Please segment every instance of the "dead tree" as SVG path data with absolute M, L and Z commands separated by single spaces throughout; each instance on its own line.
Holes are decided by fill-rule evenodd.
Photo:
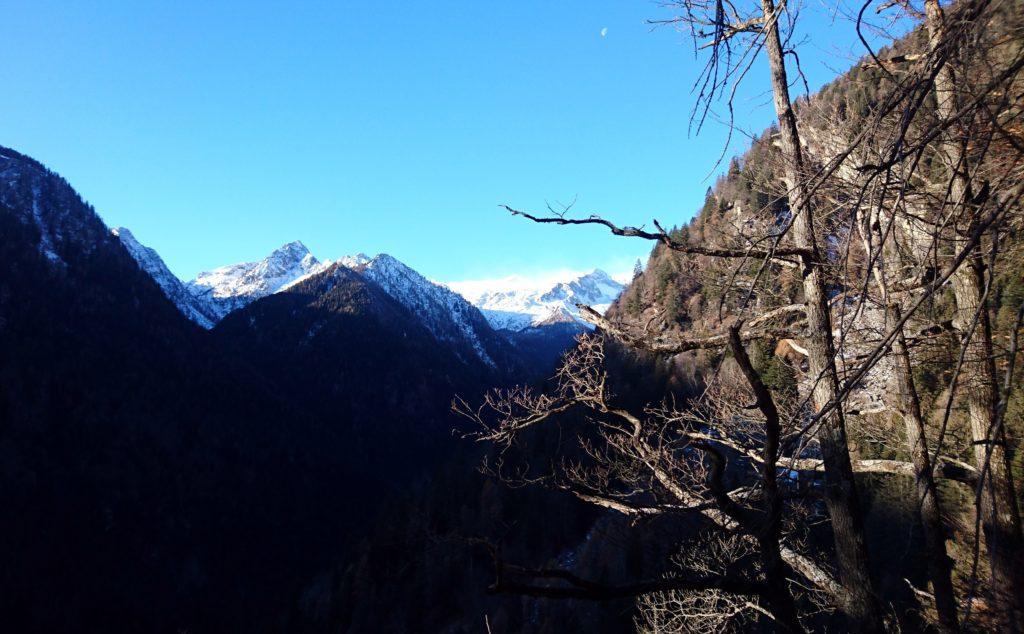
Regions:
M 773 398 L 754 369 L 742 343 L 739 324 L 734 324 L 727 334 L 728 344 L 748 385 L 739 394 L 753 396 L 760 420 L 747 416 L 718 420 L 724 412 L 718 412 L 713 430 L 696 428 L 691 414 L 660 407 L 649 408 L 641 415 L 616 406 L 608 390 L 602 339 L 592 336 L 582 337 L 559 371 L 556 396 L 534 395 L 524 390 L 492 395 L 483 407 L 474 409 L 461 402 L 456 410 L 484 427 L 478 438 L 504 448 L 521 440 L 531 428 L 577 408 L 588 412 L 601 444 L 585 439 L 581 442 L 591 464 L 565 463 L 559 472 L 533 479 L 571 492 L 583 501 L 640 518 L 658 515 L 703 516 L 723 534 L 742 541 L 757 555 L 744 571 L 716 574 L 687 570 L 666 579 L 611 586 L 586 581 L 567 571 L 510 566 L 496 558 L 496 580 L 492 590 L 537 596 L 605 599 L 620 596 L 639 596 L 659 592 L 693 592 L 712 591 L 745 597 L 739 604 L 769 615 L 779 631 L 803 631 L 790 581 L 795 576 L 823 589 L 835 600 L 842 592 L 824 569 L 783 542 L 785 496 L 778 483 L 782 420 Z M 726 472 L 730 459 L 746 461 L 744 484 L 730 487 Z M 559 586 L 540 582 L 558 580 Z M 750 436 L 759 439 L 751 446 Z
M 1002 231 L 1019 210 L 1020 170 L 1024 147 L 1014 126 L 1021 116 L 1019 104 L 1014 104 L 1015 85 L 1024 61 L 1012 38 L 1019 37 L 1020 26 L 1002 25 L 1006 34 L 999 38 L 988 33 L 999 2 L 972 0 L 958 3 L 946 14 L 936 0 L 925 0 L 923 13 L 928 47 L 919 53 L 894 56 L 871 65 L 885 71 L 879 81 L 892 83 L 890 108 L 881 108 L 868 130 L 890 118 L 882 133 L 861 134 L 858 141 L 879 154 L 874 164 L 858 164 L 864 190 L 872 183 L 887 192 L 878 202 L 878 214 L 892 218 L 880 238 L 879 253 L 888 252 L 900 227 L 907 228 L 905 255 L 915 258 L 918 271 L 932 271 L 948 250 L 967 254 L 951 278 L 957 306 L 953 321 L 962 342 L 960 360 L 951 381 L 945 416 L 946 421 L 957 389 L 965 394 L 976 469 L 985 476 L 979 484 L 978 515 L 983 529 L 991 568 L 990 583 L 1007 631 L 1020 629 L 1024 585 L 1020 514 L 1007 452 L 1007 435 L 999 415 L 1000 398 L 990 311 L 991 285 Z M 942 168 L 927 175 L 921 167 L 927 160 Z M 951 628 L 950 608 L 949 601 L 939 616 Z M 916 14 L 907 2 L 886 3 Z M 989 211 L 993 207 L 1002 207 L 998 220 Z M 908 439 L 919 436 L 908 424 Z M 914 460 L 925 467 L 922 455 Z
M 991 569 L 991 583 L 995 593 L 1006 605 L 1004 625 L 1010 631 L 1019 631 L 1024 617 L 1024 549 L 1019 509 L 1007 451 L 1005 430 L 998 424 L 997 407 L 999 396 L 982 253 L 980 249 L 973 251 L 966 265 L 952 277 L 957 309 L 954 322 L 964 342 L 967 363 L 963 377 L 974 444 L 976 466 L 986 474 L 981 487 L 980 510 Z M 934 91 L 938 120 L 954 122 L 938 139 L 939 154 L 951 176 L 947 195 L 944 201 L 961 219 L 962 231 L 969 232 L 978 217 L 973 209 L 984 201 L 978 200 L 971 182 L 972 164 L 965 146 L 968 142 L 969 120 L 957 114 L 961 104 L 954 65 L 958 51 L 950 47 L 963 39 L 950 37 L 946 17 L 937 0 L 925 0 L 926 23 L 929 37 L 930 53 L 945 59 L 935 74 Z M 955 236 L 955 244 L 963 244 L 963 239 Z
M 762 48 L 767 55 L 774 106 L 779 123 L 783 162 L 783 174 L 791 216 L 792 245 L 782 246 L 783 232 L 763 247 L 752 244 L 746 249 L 708 249 L 664 240 L 664 230 L 659 236 L 633 229 L 622 231 L 598 218 L 588 220 L 605 224 L 621 235 L 661 239 L 671 248 L 718 257 L 763 258 L 765 262 L 782 260 L 799 268 L 803 289 L 807 331 L 805 339 L 811 373 L 814 378 L 813 404 L 821 413 L 817 433 L 826 473 L 825 501 L 831 518 L 840 583 L 846 588 L 840 601 L 855 630 L 862 631 L 882 631 L 881 611 L 872 591 L 863 521 L 849 451 L 844 415 L 840 407 L 825 407 L 841 400 L 825 274 L 825 258 L 818 244 L 814 215 L 814 202 L 808 186 L 799 130 L 791 99 L 780 26 L 783 13 L 771 0 L 761 0 L 759 7 L 748 16 L 740 16 L 732 4 L 717 1 L 680 3 L 684 12 L 675 21 L 695 27 L 698 34 L 709 37 L 710 59 L 701 95 L 709 103 L 716 92 L 723 89 L 738 68 L 728 61 L 734 41 L 747 39 L 739 66 L 749 66 Z M 724 76 L 719 76 L 721 56 L 726 56 Z M 542 220 L 568 223 L 563 216 Z M 535 215 L 523 214 L 534 220 L 540 220 Z
M 813 405 L 820 410 L 839 398 L 840 386 L 835 361 L 836 352 L 832 335 L 832 322 L 825 282 L 824 259 L 817 242 L 812 198 L 806 186 L 804 161 L 796 118 L 789 93 L 789 82 L 779 28 L 779 14 L 772 0 L 762 0 L 762 9 L 767 26 L 765 46 L 770 69 L 774 104 L 779 123 L 786 182 L 793 219 L 793 242 L 808 252 L 801 259 L 801 273 L 808 325 L 808 336 L 805 340 L 811 374 L 816 383 L 813 393 Z M 818 435 L 824 461 L 827 483 L 825 500 L 830 515 L 840 578 L 846 592 L 843 608 L 856 630 L 866 631 L 882 631 L 879 605 L 872 590 L 863 520 L 851 463 L 844 416 L 841 408 L 835 408 L 822 422 Z
M 939 627 L 943 632 L 955 632 L 960 629 L 952 577 L 952 563 L 945 546 L 947 535 L 943 520 L 917 387 L 913 376 L 911 356 L 905 330 L 901 323 L 902 312 L 900 294 L 892 292 L 897 280 L 891 280 L 894 271 L 901 270 L 898 252 L 891 230 L 894 219 L 885 224 L 870 215 L 865 222 L 860 223 L 872 273 L 884 312 L 884 326 L 896 332 L 891 351 L 891 365 L 896 391 L 889 400 L 889 405 L 903 420 L 907 449 L 914 467 L 914 480 L 918 498 L 915 505 L 924 535 L 927 562 Z M 882 252 L 877 259 L 873 257 L 880 248 Z M 886 204 L 880 203 L 879 210 L 886 209 Z
M 911 476 L 916 483 L 939 625 L 947 631 L 956 630 L 958 619 L 934 478 L 949 477 L 979 488 L 995 594 L 1012 606 L 1024 593 L 1011 594 L 1023 568 L 1006 546 L 1019 539 L 1019 517 L 1007 465 L 1001 412 L 1011 386 L 1010 380 L 1000 401 L 987 306 L 983 247 L 1021 204 L 1022 188 L 1010 179 L 994 180 L 975 192 L 971 188 L 971 154 L 955 131 L 967 121 L 985 118 L 1010 147 L 1024 148 L 991 114 L 994 94 L 1005 93 L 1024 66 L 1024 55 L 1011 59 L 959 100 L 948 77 L 965 31 L 933 30 L 928 51 L 874 61 L 875 66 L 889 75 L 892 87 L 842 148 L 808 159 L 802 125 L 789 96 L 785 41 L 779 26 L 786 9 L 766 0 L 745 16 L 730 3 L 688 1 L 674 22 L 690 26 L 698 37 L 709 38 L 710 57 L 697 104 L 705 104 L 745 73 L 760 50 L 766 53 L 779 128 L 778 141 L 789 221 L 758 236 L 743 236 L 727 245 L 697 244 L 675 238 L 654 221 L 655 230 L 619 226 L 598 215 L 574 219 L 564 210 L 543 215 L 505 208 L 534 222 L 564 225 L 599 224 L 617 235 L 654 240 L 674 252 L 755 267 L 754 283 L 784 268 L 798 270 L 803 294 L 801 304 L 780 307 L 756 319 L 747 318 L 745 302 L 736 309 L 738 320 L 708 336 L 688 338 L 633 331 L 584 308 L 583 316 L 625 344 L 661 353 L 731 347 L 739 365 L 744 342 L 767 337 L 797 341 L 808 358 L 810 412 L 800 408 L 784 417 L 776 451 L 767 451 L 771 417 L 757 398 L 764 432 L 754 447 L 742 433 L 734 437 L 676 430 L 670 442 L 660 430 L 655 436 L 668 445 L 679 439 L 700 456 L 700 486 L 680 487 L 674 476 L 691 473 L 694 467 L 671 452 L 646 455 L 677 460 L 659 476 L 637 448 L 612 433 L 603 437 L 615 453 L 650 470 L 649 479 L 629 491 L 655 497 L 641 503 L 613 487 L 608 477 L 625 473 L 610 467 L 596 482 L 581 477 L 568 486 L 580 499 L 635 516 L 697 512 L 721 527 L 753 538 L 760 563 L 757 575 L 779 574 L 770 543 L 758 542 L 747 522 L 729 513 L 757 501 L 762 517 L 772 515 L 767 504 L 790 493 L 780 493 L 767 465 L 807 474 L 824 472 L 824 498 L 832 523 L 838 576 L 777 539 L 784 575 L 801 576 L 827 594 L 858 631 L 880 631 L 882 618 L 868 575 L 866 546 L 854 475 L 863 471 Z M 942 432 L 931 450 L 911 367 L 911 351 L 939 325 L 910 328 L 928 302 L 951 280 L 957 297 L 957 325 L 964 341 L 963 358 L 980 370 L 966 382 L 976 460 L 973 467 L 943 454 Z M 883 359 L 892 364 L 900 398 L 893 404 L 903 417 L 909 461 L 852 459 L 847 434 L 846 412 L 851 392 Z M 863 230 L 869 257 L 861 278 L 848 275 L 837 283 L 834 265 L 820 243 L 817 213 L 831 204 L 851 210 L 847 230 Z M 849 343 L 845 325 L 828 293 L 830 283 L 839 287 L 839 297 L 864 304 L 874 283 L 885 315 L 882 331 L 840 370 L 834 358 Z M 522 394 L 489 402 L 521 427 L 527 421 L 540 422 L 580 404 L 620 420 L 619 432 L 646 428 L 646 419 L 611 407 Z M 758 481 L 746 487 L 740 500 L 715 490 L 715 465 L 733 454 L 760 468 Z M 951 171 L 940 205 L 934 205 L 934 187 L 921 187 L 920 165 L 936 148 Z M 894 235 L 925 225 L 928 240 L 919 245 L 911 279 L 895 273 L 905 271 Z M 786 619 L 785 598 L 748 592 L 776 618 Z M 968 24 L 985 10 L 988 0 L 964 1 L 961 21 Z M 822 459 L 808 458 L 802 451 L 812 439 L 821 447 Z M 843 177 L 854 183 L 841 199 L 831 198 Z M 800 332 L 773 320 L 797 314 Z M 934 91 L 939 104 L 934 120 L 929 118 L 927 100 Z M 663 424 L 682 415 L 646 412 Z M 678 591 L 720 591 L 706 586 L 681 585 Z M 747 386 L 756 396 L 758 377 L 745 374 Z M 889 68 L 908 62 L 913 68 L 898 76 Z M 745 416 L 720 413 L 712 418 L 720 423 Z M 872 199 L 864 193 L 873 186 L 882 192 Z M 746 42 L 733 59 L 733 42 Z M 929 27 L 939 5 L 929 6 Z M 498 443 L 508 439 L 500 434 L 487 438 Z M 747 600 L 728 603 L 742 610 Z M 870 222 L 859 226 L 865 210 Z M 955 390 L 950 389 L 946 418 Z
M 602 599 L 670 592 L 674 603 L 709 592 L 738 597 L 725 605 L 766 612 L 792 630 L 800 623 L 791 594 L 791 580 L 815 589 L 833 605 L 841 605 L 846 590 L 832 578 L 827 566 L 812 560 L 790 542 L 782 527 L 797 524 L 797 504 L 810 490 L 793 484 L 817 480 L 822 475 L 823 461 L 791 453 L 804 431 L 801 417 L 781 412 L 747 356 L 743 342 L 782 330 L 770 322 L 788 310 L 781 310 L 746 325 L 735 322 L 722 334 L 696 339 L 652 341 L 644 335 L 627 335 L 589 309 L 585 314 L 629 342 L 660 350 L 721 349 L 728 346 L 743 379 L 717 381 L 700 404 L 683 411 L 656 405 L 638 414 L 616 406 L 609 393 L 601 338 L 585 336 L 559 369 L 554 395 L 536 394 L 524 389 L 492 393 L 480 408 L 458 401 L 455 409 L 484 428 L 477 438 L 495 444 L 499 451 L 527 440 L 529 431 L 578 409 L 590 413 L 597 439 L 581 437 L 582 446 L 591 463 L 563 462 L 556 472 L 528 477 L 504 464 L 502 451 L 487 470 L 512 484 L 541 484 L 568 491 L 587 503 L 636 518 L 701 516 L 723 534 L 742 539 L 757 556 L 758 565 L 743 576 L 707 576 L 707 570 L 683 570 L 678 577 L 608 586 L 580 578 L 570 571 L 530 568 L 508 564 L 495 554 L 496 578 L 492 591 L 558 598 Z M 889 460 L 864 460 L 852 464 L 857 471 L 915 476 L 914 464 Z M 941 475 L 972 482 L 971 467 L 942 459 Z M 731 459 L 745 479 L 739 486 L 726 486 L 726 466 Z M 799 475 L 780 484 L 779 473 Z M 737 615 L 724 608 L 722 614 Z

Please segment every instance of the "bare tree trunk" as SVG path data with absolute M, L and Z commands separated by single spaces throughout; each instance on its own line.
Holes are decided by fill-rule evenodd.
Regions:
M 917 510 L 925 541 L 925 554 L 933 589 L 934 600 L 940 631 L 951 633 L 959 630 L 956 598 L 952 582 L 952 564 L 945 547 L 946 537 L 925 430 L 919 398 L 912 371 L 912 365 L 904 329 L 901 325 L 902 313 L 898 301 L 890 294 L 887 271 L 900 269 L 901 259 L 895 235 L 891 234 L 888 240 L 876 221 L 861 225 L 871 225 L 873 232 L 861 231 L 867 253 L 874 252 L 872 236 L 878 234 L 878 248 L 884 256 L 881 260 L 882 265 L 874 267 L 872 273 L 885 307 L 885 329 L 897 333 L 890 352 L 893 362 L 893 379 L 897 389 L 890 407 L 899 413 L 904 423 L 907 447 L 912 462 L 917 493 Z M 879 205 L 884 208 L 884 199 Z
M 777 482 L 777 462 L 779 454 L 781 428 L 778 411 L 773 398 L 749 358 L 741 340 L 739 325 L 734 325 L 730 330 L 730 346 L 734 356 L 755 395 L 757 406 L 765 416 L 765 442 L 762 455 L 761 476 L 764 489 L 764 516 L 762 525 L 756 532 L 766 583 L 766 589 L 763 596 L 776 620 L 779 630 L 789 632 L 802 632 L 795 603 L 789 588 L 786 565 L 781 554 L 781 524 L 783 505 Z
M 940 629 L 944 632 L 955 632 L 959 630 L 957 607 L 952 581 L 952 565 L 945 546 L 946 532 L 942 522 L 941 512 L 927 444 L 919 397 L 913 379 L 911 362 L 903 329 L 899 328 L 893 347 L 895 381 L 897 385 L 899 404 L 898 409 L 904 421 L 907 444 L 915 470 L 918 510 L 924 535 L 926 555 Z M 901 320 L 900 308 L 894 304 L 886 308 L 886 328 L 890 329 Z
M 819 410 L 838 398 L 840 388 L 835 363 L 835 353 L 822 258 L 815 235 L 812 210 L 803 179 L 803 160 L 795 114 L 791 105 L 785 61 L 773 0 L 761 0 L 766 27 L 766 51 L 769 62 L 775 109 L 778 117 L 790 208 L 794 216 L 793 233 L 796 246 L 808 250 L 802 261 L 802 275 L 809 335 L 807 342 L 810 375 L 815 379 L 812 403 Z M 840 581 L 845 591 L 840 606 L 849 619 L 851 628 L 863 632 L 879 632 L 883 630 L 881 611 L 872 590 L 862 516 L 850 457 L 842 408 L 836 406 L 822 421 L 819 437 L 825 468 L 825 501 L 831 519 Z
M 957 270 L 952 279 L 957 308 L 954 323 L 965 340 L 966 354 L 965 371 L 961 378 L 967 401 L 976 462 L 980 473 L 986 473 L 981 489 L 980 512 L 991 569 L 991 589 L 1005 606 L 1004 626 L 1008 631 L 1019 632 L 1024 614 L 1024 556 L 1020 517 L 1006 449 L 1005 432 L 995 428 L 998 397 L 998 385 L 993 354 L 989 313 L 983 290 L 984 272 L 980 250 L 976 250 L 965 264 Z M 971 202 L 971 190 L 965 153 L 960 143 L 947 132 L 941 138 L 939 145 L 952 176 L 951 203 L 966 213 Z M 947 61 L 934 79 L 938 118 L 942 121 L 952 119 L 956 111 L 956 84 L 951 63 Z M 938 0 L 926 0 L 925 5 L 930 48 L 934 52 L 941 46 L 946 34 L 945 18 Z M 955 235 L 954 241 L 958 248 L 963 239 Z
M 964 371 L 960 377 L 967 401 L 976 464 L 980 474 L 984 474 L 980 492 L 979 509 L 990 565 L 992 591 L 1004 608 L 1004 626 L 1008 632 L 1020 632 L 1024 618 L 1024 556 L 1019 513 L 1006 445 L 1005 430 L 996 429 L 998 395 L 988 308 L 983 302 L 980 254 L 976 254 L 953 277 L 953 288 L 957 303 L 955 324 L 967 341 Z

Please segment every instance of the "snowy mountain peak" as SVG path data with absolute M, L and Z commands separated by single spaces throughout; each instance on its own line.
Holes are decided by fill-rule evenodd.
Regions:
M 493 334 L 487 322 L 476 308 L 463 297 L 442 285 L 432 282 L 413 269 L 389 254 L 379 254 L 370 259 L 364 253 L 339 259 L 342 264 L 357 271 L 378 285 L 389 295 L 417 315 L 436 338 L 442 341 L 468 346 L 473 353 L 489 365 L 495 366 L 493 355 L 487 350 L 493 343 Z
M 558 283 L 539 298 L 541 302 L 566 302 L 571 300 L 573 304 L 581 303 L 588 304 L 594 304 L 609 303 L 608 298 L 614 299 L 622 290 L 622 285 L 615 281 L 606 273 L 598 268 L 589 273 L 568 281 Z
M 539 320 L 533 322 L 532 326 L 545 326 L 563 323 L 578 323 L 573 314 L 569 312 L 570 311 L 561 305 L 551 311 L 547 316 Z
M 596 269 L 586 274 L 570 276 L 563 280 L 529 283 L 517 278 L 509 278 L 487 282 L 457 282 L 447 285 L 461 293 L 480 309 L 494 328 L 518 331 L 533 326 L 565 320 L 566 316 L 580 323 L 578 304 L 588 305 L 600 312 L 604 312 L 618 296 L 625 287 L 601 269 Z
M 300 279 L 325 269 L 327 264 L 318 261 L 301 241 L 293 241 L 280 247 L 260 261 L 228 265 L 201 273 L 186 285 L 190 293 L 207 304 L 217 321 L 230 312 L 261 298 L 279 291 Z
M 313 257 L 308 248 L 300 241 L 296 240 L 283 245 L 273 251 L 267 259 L 294 260 L 300 261 L 307 257 Z
M 130 249 L 139 249 L 151 251 L 155 254 L 155 251 L 142 245 L 137 241 L 132 233 L 125 227 L 118 227 L 110 230 L 111 235 L 118 237 L 125 246 Z
M 212 328 L 217 318 L 207 305 L 192 295 L 187 288 L 167 267 L 163 260 L 155 250 L 140 243 L 127 228 L 119 227 L 111 230 L 111 234 L 116 237 L 142 269 L 158 284 L 168 298 L 175 303 L 184 315 L 199 325 L 207 329 Z
M 359 253 L 355 255 L 344 256 L 337 261 L 346 267 L 354 269 L 367 264 L 371 261 L 370 257 L 363 253 Z
M 451 344 L 458 353 L 479 358 L 492 367 L 507 361 L 509 342 L 494 332 L 495 328 L 524 329 L 532 324 L 543 325 L 578 321 L 577 303 L 587 303 L 600 309 L 611 303 L 623 287 L 599 270 L 524 294 L 520 291 L 485 292 L 478 300 L 487 310 L 481 311 L 464 297 L 447 286 L 433 282 L 389 254 L 370 256 L 360 253 L 335 260 L 320 261 L 299 241 L 290 242 L 276 249 L 262 260 L 228 265 L 201 273 L 185 285 L 172 274 L 155 251 L 139 243 L 128 229 L 119 228 L 112 231 L 142 268 L 147 271 L 185 315 L 205 328 L 211 328 L 227 314 L 266 296 L 284 291 L 301 281 L 338 265 L 344 266 L 379 286 L 382 290 L 417 316 L 428 330 L 440 341 Z
M 501 345 L 482 314 L 462 297 L 444 286 L 432 282 L 388 253 L 370 257 L 361 253 L 331 261 L 319 261 L 301 241 L 290 242 L 276 249 L 262 260 L 229 265 L 201 273 L 185 285 L 169 271 L 155 251 L 140 244 L 128 229 L 120 228 L 112 231 L 142 268 L 147 271 L 184 314 L 206 328 L 211 328 L 227 314 L 266 296 L 284 291 L 299 282 L 339 264 L 356 272 L 379 286 L 390 296 L 418 316 L 426 327 L 438 340 L 450 343 L 494 367 Z

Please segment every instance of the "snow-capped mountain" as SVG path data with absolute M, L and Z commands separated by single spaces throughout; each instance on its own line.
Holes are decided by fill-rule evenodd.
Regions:
M 500 280 L 490 285 L 476 282 L 449 282 L 449 287 L 458 292 L 480 309 L 493 328 L 517 331 L 542 324 L 572 320 L 582 323 L 576 304 L 585 304 L 603 313 L 626 287 L 599 268 L 589 273 L 563 281 L 539 285 L 505 284 Z
M 438 340 L 466 350 L 466 354 L 476 356 L 492 367 L 496 367 L 496 356 L 504 361 L 506 341 L 496 335 L 480 311 L 461 296 L 444 286 L 431 281 L 390 255 L 380 254 L 372 258 L 362 253 L 333 260 L 320 261 L 300 242 L 291 242 L 277 249 L 262 260 L 224 266 L 202 273 L 186 284 L 171 273 L 155 250 L 140 244 L 126 228 L 112 230 L 143 270 L 148 273 L 186 316 L 206 328 L 211 328 L 228 314 L 271 294 L 282 292 L 311 277 L 326 271 L 336 264 L 355 271 L 378 286 L 391 297 L 414 313 Z
M 157 283 L 186 316 L 206 328 L 211 328 L 228 314 L 272 294 L 282 292 L 337 265 L 344 266 L 377 285 L 388 295 L 415 314 L 435 338 L 451 345 L 460 353 L 477 357 L 493 368 L 509 364 L 509 341 L 494 331 L 503 328 L 519 332 L 529 327 L 563 323 L 579 324 L 576 303 L 586 303 L 602 311 L 615 299 L 623 286 L 599 269 L 591 273 L 531 291 L 491 291 L 476 295 L 477 305 L 446 285 L 435 283 L 390 255 L 382 254 L 372 257 L 361 253 L 332 260 L 319 260 L 300 242 L 291 242 L 277 249 L 262 260 L 229 265 L 201 273 L 189 283 L 183 283 L 170 272 L 156 251 L 139 243 L 127 229 L 120 228 L 112 231 L 138 263 Z
M 156 251 L 141 244 L 128 229 L 121 227 L 110 230 L 111 234 L 119 239 L 121 243 L 144 271 L 152 277 L 164 292 L 166 296 L 174 302 L 185 316 L 204 328 L 211 329 L 219 317 L 211 310 L 209 305 L 190 293 L 188 289 L 169 269 Z
M 207 307 L 208 312 L 218 321 L 230 312 L 283 289 L 297 281 L 326 269 L 330 263 L 318 261 L 300 241 L 294 241 L 279 248 L 260 261 L 228 265 L 201 273 L 186 285 L 190 294 Z
M 344 256 L 336 261 L 337 262 L 351 269 L 356 269 L 371 262 L 372 258 L 363 253 L 357 253 L 359 254 Z
M 466 344 L 488 365 L 496 365 L 492 358 L 495 334 L 480 311 L 459 294 L 442 285 L 433 282 L 390 255 L 381 254 L 371 258 L 360 254 L 339 259 L 340 263 L 361 273 L 367 278 L 379 285 L 386 293 L 417 315 L 437 339 L 456 344 Z

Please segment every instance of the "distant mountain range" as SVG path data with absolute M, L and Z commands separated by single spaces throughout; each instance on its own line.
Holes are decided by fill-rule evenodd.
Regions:
M 503 288 L 500 282 L 489 288 L 461 283 L 437 284 L 388 254 L 371 257 L 361 253 L 334 260 L 318 260 L 301 241 L 288 242 L 261 260 L 227 265 L 203 272 L 187 283 L 174 276 L 154 249 L 142 245 L 127 228 L 112 230 L 143 270 L 148 272 L 184 315 L 204 328 L 211 329 L 227 315 L 269 295 L 286 291 L 303 281 L 336 266 L 343 266 L 359 273 L 380 286 L 387 294 L 418 316 L 429 331 L 440 340 L 464 349 L 492 367 L 496 366 L 495 355 L 503 355 L 493 331 L 503 331 L 514 343 L 517 338 L 513 333 L 560 324 L 559 333 L 578 332 L 583 326 L 576 304 L 588 304 L 603 313 L 625 287 L 599 268 L 589 273 L 534 287 Z M 527 339 L 532 342 L 541 339 L 533 332 Z
M 500 281 L 482 284 L 478 282 L 449 283 L 448 286 L 460 293 L 481 310 L 488 321 L 495 329 L 516 331 L 556 323 L 583 323 L 579 316 L 578 304 L 586 304 L 603 313 L 617 298 L 626 286 L 599 268 L 588 273 L 553 282 L 523 285 L 504 284 Z
M 349 570 L 360 585 L 372 581 L 356 565 L 382 511 L 428 487 L 439 497 L 436 513 L 458 519 L 504 503 L 475 476 L 479 445 L 452 440 L 470 431 L 450 410 L 455 396 L 478 402 L 487 389 L 543 381 L 582 328 L 570 314 L 572 302 L 598 299 L 606 289 L 599 276 L 569 281 L 520 304 L 524 310 L 563 306 L 517 330 L 495 329 L 478 307 L 387 254 L 318 261 L 301 242 L 289 242 L 258 261 L 219 267 L 185 283 L 170 271 L 160 256 L 124 228 L 111 229 L 64 179 L 29 157 L 0 146 L 0 450 L 0 542 L 7 544 L 0 581 L 0 614 L 11 632 L 147 631 L 162 632 L 279 631 L 286 618 L 320 619 L 305 598 L 326 569 Z M 420 585 L 448 593 L 447 581 Z M 459 554 L 447 570 L 467 570 Z M 353 626 L 329 631 L 380 631 Z M 545 515 L 534 502 L 521 506 Z M 344 599 L 343 606 L 373 605 Z M 441 468 L 451 472 L 434 485 Z
M 336 561 L 345 562 L 386 501 L 404 492 L 427 471 L 461 458 L 451 432 L 462 424 L 450 411 L 453 396 L 478 399 L 486 389 L 524 381 L 540 372 L 512 341 L 493 330 L 478 310 L 453 291 L 429 281 L 390 256 L 355 256 L 321 263 L 300 242 L 289 243 L 257 262 L 221 267 L 186 283 L 174 276 L 157 253 L 124 228 L 111 229 L 63 178 L 16 151 L 0 147 L 0 452 L 0 542 L 7 544 L 0 584 L 0 613 L 10 631 L 270 631 L 307 583 Z

